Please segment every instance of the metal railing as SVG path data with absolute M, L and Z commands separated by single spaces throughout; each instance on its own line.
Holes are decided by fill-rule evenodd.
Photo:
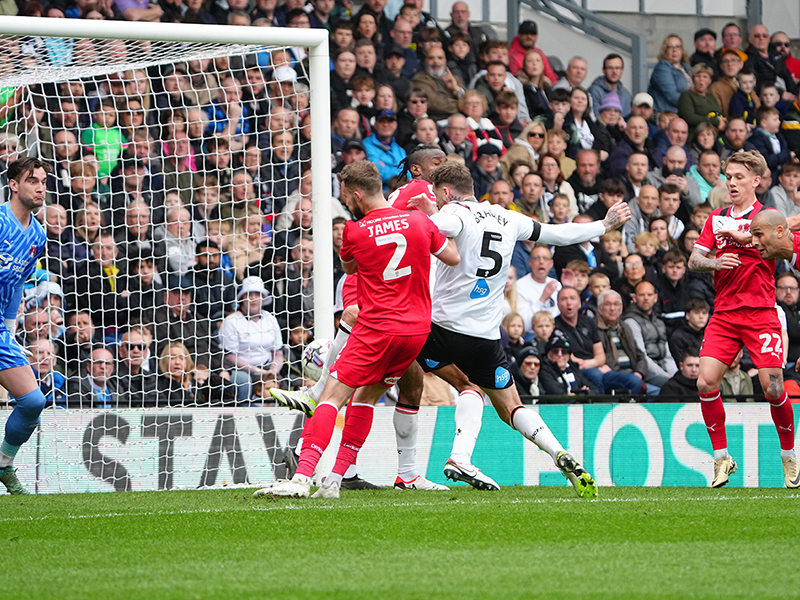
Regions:
M 562 24 L 573 28 L 590 36 L 615 49 L 631 55 L 631 86 L 633 93 L 646 91 L 648 83 L 647 44 L 645 36 L 625 28 L 582 7 L 575 2 L 568 0 L 507 0 L 509 42 L 515 36 L 519 26 L 521 5 L 524 4 L 532 8 L 536 12 L 547 15 Z

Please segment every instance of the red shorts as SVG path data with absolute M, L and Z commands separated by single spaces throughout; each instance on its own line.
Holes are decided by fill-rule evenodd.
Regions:
M 743 344 L 747 348 L 756 368 L 784 368 L 784 354 L 782 340 L 782 329 L 776 308 L 740 308 L 735 310 L 714 312 L 706 327 L 700 355 L 714 358 L 730 366 Z
M 353 389 L 363 386 L 379 384 L 389 388 L 396 384 L 420 353 L 428 338 L 428 334 L 405 336 L 384 334 L 356 324 L 344 348 L 331 369 L 331 376 Z
M 342 298 L 343 302 L 342 307 L 345 308 L 359 304 L 357 303 L 357 273 L 350 274 L 352 275 L 347 275 L 342 286 Z

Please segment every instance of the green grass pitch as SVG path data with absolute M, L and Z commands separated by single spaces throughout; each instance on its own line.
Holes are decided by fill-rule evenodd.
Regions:
M 800 493 L 784 489 L 604 488 L 598 501 L 579 500 L 569 488 L 506 487 L 497 494 L 459 487 L 449 492 L 344 492 L 340 500 L 252 500 L 251 490 L 189 491 L 0 497 L 0 542 L 3 572 L 0 599 L 85 598 L 165 599 L 250 598 L 277 599 L 330 598 L 498 599 L 505 598 L 797 598 L 800 594 L 796 573 L 800 556 Z

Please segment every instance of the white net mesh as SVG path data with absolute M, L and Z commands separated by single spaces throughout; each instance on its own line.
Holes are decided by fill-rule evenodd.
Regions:
M 47 230 L 48 244 L 20 308 L 18 341 L 32 352 L 31 362 L 51 406 L 68 409 L 45 414 L 38 435 L 36 469 L 19 472 L 23 478 L 36 473 L 36 487 L 42 491 L 101 489 L 161 489 L 181 485 L 220 485 L 223 481 L 197 477 L 195 462 L 180 462 L 194 474 L 178 474 L 167 450 L 179 441 L 165 441 L 170 435 L 193 438 L 192 452 L 217 465 L 242 454 L 237 426 L 259 441 L 249 458 L 258 462 L 260 479 L 283 463 L 283 449 L 302 423 L 293 416 L 278 429 L 269 415 L 246 418 L 219 407 L 271 406 L 269 387 L 296 388 L 307 383 L 302 372 L 302 347 L 312 337 L 314 317 L 314 291 L 310 151 L 310 89 L 304 48 L 212 44 L 1 36 L 0 45 L 0 201 L 8 200 L 6 167 L 17 158 L 36 155 L 50 166 L 47 204 L 38 216 Z M 122 472 L 103 465 L 101 446 L 108 437 L 124 445 L 125 460 L 150 465 L 134 469 L 145 479 L 124 484 Z M 248 483 L 245 473 L 231 461 L 227 483 Z M 187 427 L 178 412 L 158 410 L 165 407 L 185 409 Z

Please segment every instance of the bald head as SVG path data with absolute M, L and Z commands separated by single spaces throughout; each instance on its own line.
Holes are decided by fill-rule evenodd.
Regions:
M 750 225 L 750 232 L 752 236 L 752 245 L 765 259 L 776 258 L 792 259 L 793 255 L 794 237 L 783 214 L 776 210 L 766 209 L 756 214 Z
M 769 227 L 773 229 L 779 226 L 781 226 L 788 230 L 788 222 L 782 213 L 777 210 L 762 210 L 754 217 L 751 223 L 751 228 L 755 226 Z

